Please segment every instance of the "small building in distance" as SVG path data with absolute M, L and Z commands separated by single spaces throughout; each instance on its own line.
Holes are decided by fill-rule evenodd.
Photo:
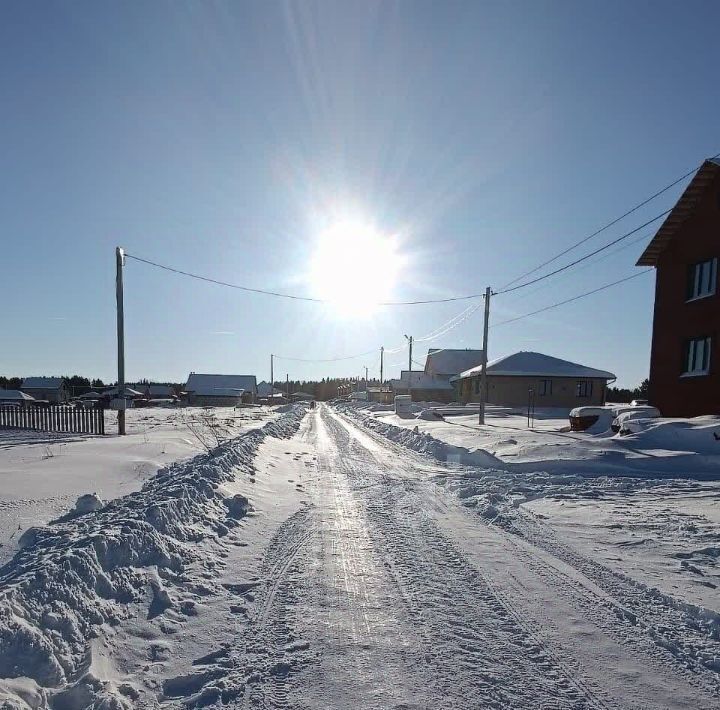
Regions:
M 536 352 L 521 351 L 492 361 L 487 364 L 488 403 L 502 406 L 515 407 L 525 407 L 533 395 L 535 407 L 549 407 L 570 408 L 587 405 L 601 405 L 605 403 L 608 381 L 615 381 L 615 374 Z M 479 402 L 481 397 L 481 365 L 462 373 L 456 381 L 462 402 Z
M 714 158 L 703 163 L 637 262 L 637 266 L 654 267 L 656 280 L 648 399 L 665 417 L 689 417 L 720 413 L 720 297 L 718 293 L 718 264 L 720 253 L 720 159 Z
M 231 375 L 191 373 L 184 388 L 187 399 L 187 403 L 191 406 L 236 406 L 242 403 L 254 403 L 257 397 L 257 384 L 255 375 Z
M 20 389 L 37 400 L 46 401 L 52 403 L 64 403 L 70 400 L 70 391 L 64 378 L 60 377 L 43 377 L 28 377 L 24 379 Z
M 35 400 L 32 396 L 19 390 L 8 390 L 0 388 L 0 403 L 5 404 L 15 404 L 20 406 L 34 402 Z
M 476 366 L 482 365 L 483 351 L 479 349 L 444 349 L 430 348 L 426 359 L 424 373 L 442 379 L 449 380 Z
M 401 371 L 401 378 L 390 380 L 390 385 L 394 395 L 410 395 L 413 401 L 449 403 L 455 398 L 455 390 L 449 379 L 427 374 L 422 371 Z

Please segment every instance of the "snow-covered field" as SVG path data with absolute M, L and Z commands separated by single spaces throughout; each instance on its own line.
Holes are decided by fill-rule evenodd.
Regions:
M 720 609 L 717 601 L 718 487 L 702 464 L 697 481 L 688 467 L 683 478 L 602 471 L 570 474 L 572 455 L 535 454 L 519 432 L 505 448 L 528 446 L 524 455 L 506 457 L 501 448 L 471 446 L 412 431 L 444 423 L 418 419 L 400 426 L 358 413 L 357 408 L 297 405 L 277 410 L 270 422 L 157 472 L 137 490 L 89 512 L 67 514 L 50 526 L 23 532 L 20 552 L 0 570 L 0 708 L 57 710 L 198 707 L 333 709 L 615 709 L 662 708 L 716 710 L 720 705 Z M 545 419 L 546 432 L 526 433 L 551 445 L 554 424 Z
M 116 414 L 106 413 L 106 437 L 11 430 L 0 430 L 0 563 L 8 560 L 17 549 L 17 540 L 28 527 L 44 524 L 70 510 L 80 495 L 93 492 L 106 501 L 137 490 L 164 465 L 190 457 L 248 429 L 260 426 L 275 416 L 269 408 L 217 409 L 188 408 L 178 409 L 147 408 L 127 410 L 127 436 L 117 437 Z

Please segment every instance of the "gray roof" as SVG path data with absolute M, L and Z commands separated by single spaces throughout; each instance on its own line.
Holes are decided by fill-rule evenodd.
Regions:
M 617 377 L 612 373 L 564 360 L 537 352 L 527 351 L 522 351 L 488 362 L 487 369 L 488 375 L 503 376 L 557 377 L 584 378 L 614 379 Z M 477 366 L 462 373 L 462 378 L 480 375 L 481 367 Z
M 442 375 L 457 375 L 481 363 L 483 356 L 482 350 L 474 349 L 435 349 L 431 348 L 428 352 L 425 367 L 425 372 L 429 374 Z
M 257 390 L 256 379 L 255 375 L 231 375 L 190 373 L 185 387 L 185 391 L 204 396 L 238 396 L 247 391 L 256 394 Z
M 60 389 L 64 381 L 63 377 L 28 377 L 23 380 L 22 389 L 38 389 L 49 390 Z
M 34 401 L 33 397 L 25 393 L 18 390 L 10 390 L 0 389 L 0 400 L 27 401 Z

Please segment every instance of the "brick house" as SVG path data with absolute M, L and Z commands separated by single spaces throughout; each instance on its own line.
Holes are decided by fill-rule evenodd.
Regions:
M 573 408 L 579 406 L 605 404 L 608 381 L 615 381 L 613 373 L 536 352 L 521 351 L 492 361 L 487 364 L 488 403 L 508 407 L 527 407 L 532 391 L 537 407 Z M 463 403 L 479 402 L 481 398 L 481 365 L 464 372 L 455 380 Z
M 708 414 L 720 414 L 720 360 L 718 356 L 718 333 L 720 329 L 720 299 L 717 292 L 718 260 L 720 256 L 720 160 L 712 159 L 704 162 L 638 261 L 637 266 L 653 266 L 656 270 L 656 281 L 650 375 L 649 401 L 665 416 L 687 417 Z

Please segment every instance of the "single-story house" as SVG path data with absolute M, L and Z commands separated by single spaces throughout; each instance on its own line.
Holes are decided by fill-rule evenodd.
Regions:
M 19 390 L 12 390 L 0 389 L 0 401 L 14 403 L 20 405 L 36 401 L 33 397 Z
M 394 395 L 410 395 L 413 401 L 427 401 L 447 403 L 452 401 L 455 397 L 455 389 L 451 382 L 443 378 L 427 374 L 422 371 L 401 371 L 401 378 L 390 380 L 390 385 Z
M 44 377 L 28 377 L 24 379 L 20 389 L 27 394 L 38 400 L 43 400 L 53 403 L 63 403 L 69 401 L 70 397 L 70 391 L 66 382 L 62 377 Z
M 429 375 L 448 380 L 482 363 L 484 352 L 480 349 L 445 349 L 429 348 L 426 359 L 424 372 Z
M 90 391 L 78 396 L 78 400 L 89 401 L 96 401 L 101 399 L 103 395 L 101 393 L 94 391 Z
M 267 399 L 273 396 L 278 395 L 284 395 L 284 392 L 278 388 L 273 386 L 269 382 L 263 381 L 257 384 L 257 399 Z
M 306 392 L 298 391 L 290 394 L 290 401 L 309 401 L 315 399 L 314 395 Z
M 605 403 L 608 382 L 617 379 L 613 373 L 564 360 L 537 352 L 522 351 L 492 361 L 487 364 L 488 403 L 507 407 L 525 407 L 533 395 L 536 407 L 551 407 L 570 408 L 585 405 L 600 405 Z M 476 366 L 462 373 L 457 379 L 461 400 L 465 402 L 478 402 L 481 398 L 481 366 Z
M 131 386 L 126 384 L 124 387 L 124 393 L 125 399 L 135 399 L 144 397 L 144 393 L 134 388 Z M 102 399 L 110 400 L 119 397 L 119 388 L 116 386 L 104 391 L 102 394 Z
M 192 406 L 235 406 L 241 403 L 254 403 L 257 397 L 257 384 L 255 375 L 231 375 L 191 373 L 184 388 L 188 404 Z
M 148 384 L 138 383 L 130 385 L 133 389 L 142 393 L 142 395 L 148 399 L 172 399 L 177 396 L 175 390 L 171 385 L 161 384 Z

